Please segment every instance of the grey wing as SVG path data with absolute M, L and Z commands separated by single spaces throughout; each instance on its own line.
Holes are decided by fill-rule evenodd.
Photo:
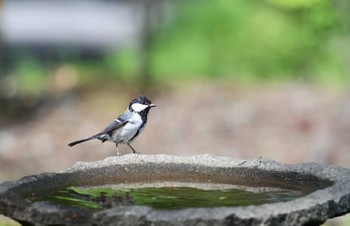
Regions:
M 72 142 L 67 145 L 72 146 L 92 139 L 97 139 L 102 140 L 102 142 L 109 140 L 113 133 L 113 131 L 117 129 L 122 127 L 129 122 L 130 117 L 132 116 L 131 112 L 126 112 L 120 116 L 103 130 L 103 131 L 88 138 L 83 139 Z
M 92 137 L 99 139 L 103 142 L 104 142 L 108 140 L 112 137 L 113 131 L 114 131 L 119 128 L 120 128 L 125 125 L 128 121 L 123 121 L 123 122 L 116 119 L 116 120 L 106 127 L 103 131 L 99 133 Z
M 101 132 L 100 131 L 99 135 L 106 134 L 111 135 L 111 134 L 114 130 L 123 127 L 127 122 L 128 124 L 129 119 L 131 118 L 132 114 L 131 112 L 126 112 L 120 116 L 114 121 L 109 125 Z
M 112 132 L 117 129 L 122 127 L 127 123 L 129 122 L 127 121 L 119 121 L 116 120 L 109 125 L 101 132 L 97 135 L 109 134 L 107 135 L 111 136 Z

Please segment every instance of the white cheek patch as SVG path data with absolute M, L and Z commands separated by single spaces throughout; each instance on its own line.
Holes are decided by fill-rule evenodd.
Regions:
M 148 106 L 149 105 L 138 104 L 140 103 L 136 103 L 132 104 L 131 108 L 136 112 L 140 112 L 147 108 Z

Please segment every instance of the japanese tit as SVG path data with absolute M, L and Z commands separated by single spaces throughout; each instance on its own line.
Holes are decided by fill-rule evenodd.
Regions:
M 77 144 L 94 139 L 101 140 L 103 144 L 103 142 L 107 141 L 115 143 L 117 155 L 120 155 L 118 148 L 118 144 L 123 143 L 128 145 L 132 150 L 136 154 L 140 154 L 130 145 L 133 140 L 143 131 L 146 125 L 147 121 L 147 116 L 149 111 L 152 107 L 156 107 L 156 105 L 151 103 L 151 101 L 145 96 L 140 96 L 137 98 L 132 100 L 129 105 L 127 110 L 117 118 L 101 132 L 94 135 L 90 137 L 72 142 L 68 144 L 71 147 Z

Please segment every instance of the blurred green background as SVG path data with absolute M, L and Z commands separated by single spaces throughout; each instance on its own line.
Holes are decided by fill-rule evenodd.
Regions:
M 47 90 L 49 75 L 58 65 L 66 63 L 71 65 L 76 72 L 83 75 L 79 82 L 83 85 L 87 82 L 94 83 L 98 80 L 112 79 L 132 87 L 144 87 L 144 83 L 150 86 L 150 79 L 156 84 L 163 82 L 175 82 L 180 79 L 202 79 L 219 80 L 228 79 L 243 83 L 254 84 L 264 81 L 291 81 L 296 80 L 319 84 L 348 86 L 349 82 L 349 36 L 350 18 L 348 17 L 349 3 L 343 0 L 332 1 L 322 0 L 314 0 L 300 1 L 296 0 L 236 1 L 201 1 L 155 2 L 150 4 L 167 4 L 172 10 L 164 10 L 164 6 L 149 10 L 150 17 L 144 36 L 138 41 L 146 43 L 122 46 L 99 55 L 96 59 L 86 59 L 75 45 L 60 46 L 54 54 L 46 53 L 33 57 L 32 49 L 15 46 L 5 53 L 14 61 L 15 66 L 12 71 L 19 93 L 26 95 L 38 95 Z
M 108 1 L 52 1 L 48 4 L 43 1 L 29 2 L 15 0 L 0 2 L 1 11 L 0 24 L 0 181 L 16 179 L 25 175 L 61 169 L 70 166 L 77 161 L 94 161 L 114 154 L 113 147 L 97 143 L 87 144 L 73 151 L 65 146 L 68 142 L 98 132 L 126 107 L 130 99 L 140 94 L 147 94 L 159 107 L 151 111 L 148 128 L 136 146 L 145 147 L 144 154 L 217 154 L 240 158 L 262 157 L 290 163 L 313 161 L 325 164 L 335 164 L 350 168 L 349 138 L 350 108 L 348 87 L 350 83 L 350 2 L 346 0 L 274 0 L 252 1 L 240 0 L 144 1 L 140 2 Z M 347 225 L 348 217 L 327 221 L 326 225 Z M 46 8 L 53 13 L 45 15 Z

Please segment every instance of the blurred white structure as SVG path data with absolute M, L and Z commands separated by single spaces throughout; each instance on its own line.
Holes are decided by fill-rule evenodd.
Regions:
M 88 0 L 7 0 L 4 3 L 1 15 L 0 27 L 3 39 L 6 45 L 15 45 L 23 46 L 30 45 L 39 46 L 72 45 L 76 46 L 102 49 L 106 49 L 120 45 L 127 45 L 136 43 L 142 25 L 143 11 L 142 4 L 131 1 L 110 1 L 102 0 L 98 1 Z

